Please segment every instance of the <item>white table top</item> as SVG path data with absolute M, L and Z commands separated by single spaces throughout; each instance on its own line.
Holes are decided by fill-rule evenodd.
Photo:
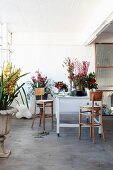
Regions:
M 87 96 L 72 96 L 68 95 L 58 94 L 59 95 L 55 95 L 55 97 L 59 98 L 63 98 L 67 99 L 65 98 L 69 99 L 67 98 L 72 99 L 79 99 L 77 98 L 82 99 L 89 99 L 89 97 Z

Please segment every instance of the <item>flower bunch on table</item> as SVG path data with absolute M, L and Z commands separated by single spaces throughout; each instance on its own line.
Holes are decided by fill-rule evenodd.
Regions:
M 98 89 L 98 85 L 96 80 L 96 76 L 94 72 L 91 72 L 87 75 L 86 80 L 86 86 L 89 90 L 94 89 Z
M 57 81 L 59 82 L 55 82 L 55 86 L 59 91 L 63 91 L 63 89 L 66 93 L 68 90 L 68 85 L 62 81 Z
M 67 57 L 63 63 L 63 67 L 66 67 L 67 68 L 69 83 L 69 90 L 71 93 L 72 89 L 72 84 L 74 76 L 74 72 L 76 59 L 69 57 Z
M 68 79 L 72 81 L 74 76 L 74 71 L 75 67 L 76 59 L 70 58 L 72 57 L 67 57 L 63 63 L 63 67 L 67 67 L 68 77 Z
M 67 57 L 64 62 L 63 65 L 64 68 L 66 66 L 67 67 L 68 77 L 72 85 L 73 82 L 73 86 L 76 90 L 80 91 L 84 91 L 86 89 L 84 88 L 91 89 L 97 89 L 98 87 L 97 81 L 96 80 L 96 76 L 94 72 L 92 72 L 88 73 L 88 71 L 90 63 L 89 61 L 83 61 L 81 62 L 76 59 L 78 58 L 74 59 L 73 59 L 69 57 Z
M 75 86 L 76 90 L 82 91 L 85 90 L 86 86 L 87 88 L 87 79 L 89 64 L 91 64 L 87 61 L 81 61 L 83 62 L 76 61 L 76 66 L 75 64 L 76 68 L 75 66 L 75 72 L 73 80 L 74 88 Z

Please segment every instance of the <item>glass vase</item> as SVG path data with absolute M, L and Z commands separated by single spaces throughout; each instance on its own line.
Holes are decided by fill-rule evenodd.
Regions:
M 73 92 L 72 91 L 72 80 L 69 80 L 69 93 Z

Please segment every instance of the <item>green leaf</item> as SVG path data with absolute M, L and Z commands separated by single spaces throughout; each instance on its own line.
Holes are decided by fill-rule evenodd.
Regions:
M 26 93 L 24 88 L 22 87 L 23 92 L 25 97 L 27 108 L 29 109 L 28 101 Z

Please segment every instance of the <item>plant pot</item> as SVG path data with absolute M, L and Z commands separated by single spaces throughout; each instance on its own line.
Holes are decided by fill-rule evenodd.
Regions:
M 86 96 L 88 94 L 84 91 L 76 91 L 76 95 L 79 96 Z
M 46 92 L 42 97 L 43 100 L 47 100 L 48 94 Z M 41 100 L 41 96 L 36 96 L 37 101 L 38 100 Z
M 0 110 L 0 158 L 5 158 L 9 156 L 11 152 L 10 150 L 6 150 L 4 147 L 4 141 L 6 138 L 5 134 L 6 135 L 10 132 L 11 126 L 12 117 L 17 111 L 17 109 L 12 108 L 8 110 Z

